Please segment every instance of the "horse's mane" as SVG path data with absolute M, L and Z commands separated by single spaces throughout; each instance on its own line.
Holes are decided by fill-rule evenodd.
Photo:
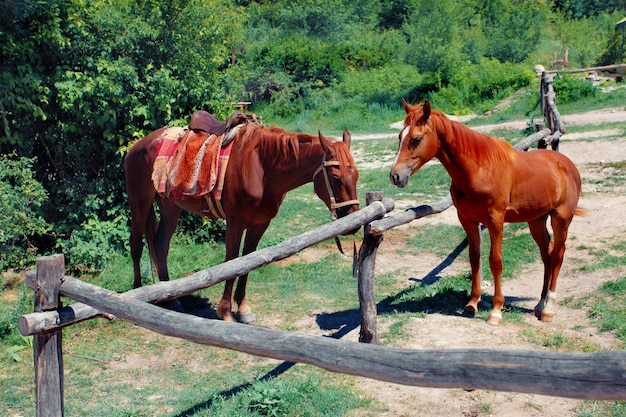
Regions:
M 432 110 L 429 118 L 434 129 L 441 138 L 445 137 L 447 142 L 451 144 L 454 139 L 454 145 L 458 151 L 480 163 L 499 162 L 507 162 L 512 160 L 515 156 L 515 152 L 513 146 L 504 140 L 479 133 L 460 123 L 449 119 L 446 115 L 436 110 Z M 409 123 L 416 125 L 420 123 L 422 114 L 421 109 L 415 109 L 418 111 L 413 111 L 407 114 L 405 121 L 405 126 Z
M 315 143 L 319 141 L 318 137 L 302 133 L 294 133 L 288 132 L 281 128 L 272 126 L 270 127 L 253 124 L 249 124 L 238 136 L 236 140 L 238 141 L 242 149 L 251 149 L 256 147 L 264 161 L 270 165 L 278 167 L 288 161 L 298 159 L 300 155 L 300 143 Z M 241 169 L 245 170 L 248 165 L 245 161 Z

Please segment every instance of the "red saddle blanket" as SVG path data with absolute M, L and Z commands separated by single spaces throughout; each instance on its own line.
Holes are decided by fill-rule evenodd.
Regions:
M 192 198 L 199 198 L 211 193 L 215 200 L 220 200 L 224 182 L 224 176 L 232 147 L 232 141 L 225 147 L 221 147 L 223 135 L 219 136 L 200 131 L 194 131 L 187 128 L 171 127 L 165 130 L 160 138 L 157 153 L 153 167 L 152 180 L 158 193 L 177 199 Z

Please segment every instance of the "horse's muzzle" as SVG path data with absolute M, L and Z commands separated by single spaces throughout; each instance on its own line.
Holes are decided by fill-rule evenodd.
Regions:
M 396 172 L 392 170 L 390 173 L 390 179 L 393 184 L 401 188 L 405 187 L 408 183 L 409 177 L 411 176 L 407 175 L 401 175 Z

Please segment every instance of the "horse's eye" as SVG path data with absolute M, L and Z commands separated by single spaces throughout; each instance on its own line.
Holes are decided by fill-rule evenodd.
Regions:
M 415 137 L 411 138 L 410 143 L 410 145 L 415 147 L 419 145 L 422 139 L 422 137 L 420 136 Z

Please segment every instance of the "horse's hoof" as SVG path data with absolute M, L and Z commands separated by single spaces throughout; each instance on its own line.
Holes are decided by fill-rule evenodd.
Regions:
M 546 313 L 545 312 L 539 316 L 540 320 L 547 323 L 552 322 L 554 318 L 554 314 Z
M 237 320 L 241 323 L 245 324 L 249 324 L 255 321 L 256 321 L 256 317 L 254 313 L 250 312 L 244 313 L 240 312 L 236 313 Z
M 463 316 L 465 317 L 474 318 L 476 317 L 477 311 L 476 307 L 475 307 L 471 305 L 466 305 L 464 308 L 463 312 Z
M 218 314 L 219 317 L 222 321 L 227 322 L 235 322 L 231 314 L 221 315 Z
M 487 321 L 487 322 L 489 325 L 498 326 L 502 323 L 502 316 L 499 314 L 495 313 L 491 313 L 488 318 Z
M 235 322 L 230 312 L 221 312 L 218 307 L 218 309 L 216 309 L 216 313 L 219 319 L 226 322 Z

